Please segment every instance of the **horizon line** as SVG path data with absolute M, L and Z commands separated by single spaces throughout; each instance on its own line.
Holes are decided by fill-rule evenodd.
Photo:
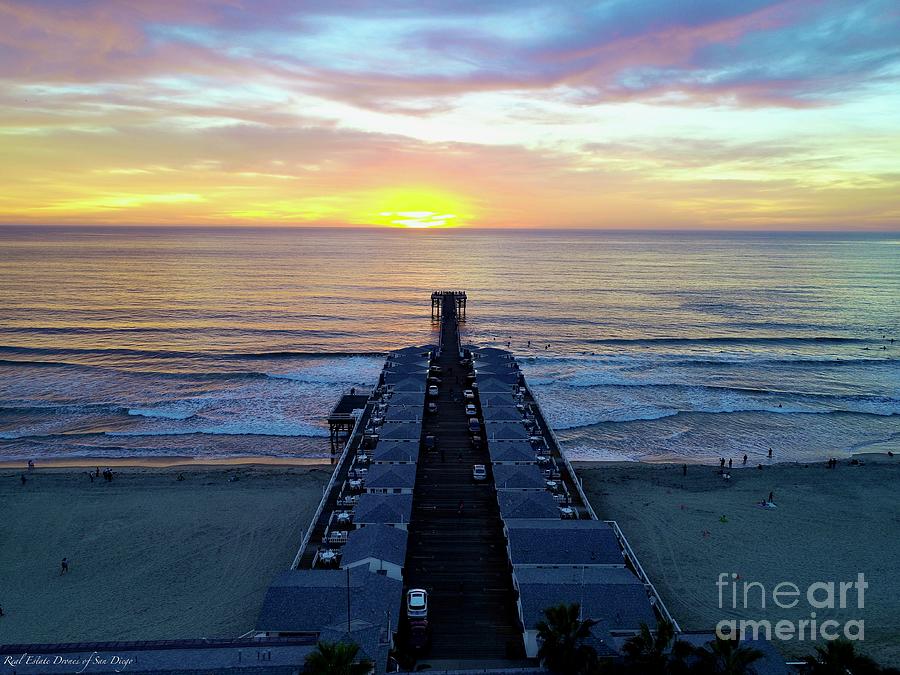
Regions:
M 226 223 L 35 223 L 20 223 L 0 222 L 0 228 L 39 229 L 86 228 L 107 229 L 236 229 L 269 230 L 296 230 L 413 231 L 418 233 L 430 231 L 523 231 L 590 232 L 709 233 L 713 232 L 728 233 L 859 233 L 900 234 L 900 223 L 879 227 L 822 226 L 792 227 L 759 226 L 755 227 L 705 226 L 670 227 L 629 227 L 540 226 L 494 226 L 488 225 L 422 228 L 410 228 L 375 225 L 270 224 Z

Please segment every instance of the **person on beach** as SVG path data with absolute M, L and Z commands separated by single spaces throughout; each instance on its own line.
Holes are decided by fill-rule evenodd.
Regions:
M 721 457 L 719 461 L 720 461 L 720 469 L 724 469 L 725 465 L 725 458 Z
M 743 456 L 743 465 L 745 465 L 747 464 L 748 458 L 747 454 L 745 453 Z
M 730 457 L 728 461 L 728 466 L 729 470 L 733 468 L 733 461 Z
M 0 606 L 0 617 L 1 617 L 5 616 L 2 606 Z
M 774 501 L 774 492 L 770 491 L 768 498 L 768 502 L 771 503 L 775 502 Z
M 768 450 L 768 458 L 772 458 L 773 456 L 773 450 L 774 449 L 770 448 Z
M 94 476 L 92 472 L 88 472 L 88 475 L 91 483 L 95 482 L 94 481 Z
M 687 474 L 687 465 L 685 464 L 684 463 L 682 468 L 683 470 L 683 476 L 686 476 Z
M 67 558 L 68 557 L 64 557 L 61 562 L 61 566 L 60 575 L 61 576 L 68 573 L 69 569 L 69 564 Z

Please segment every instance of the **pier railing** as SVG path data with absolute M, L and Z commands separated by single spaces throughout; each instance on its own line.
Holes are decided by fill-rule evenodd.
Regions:
M 580 479 L 571 464 L 555 432 L 548 422 L 538 399 L 533 392 L 527 382 L 527 378 L 523 378 L 526 390 L 530 396 L 542 420 L 543 426 L 557 447 L 558 452 L 564 463 L 571 477 L 580 498 L 582 502 L 585 506 L 592 519 L 597 520 L 598 518 L 586 495 L 583 490 Z
M 311 536 L 328 501 L 335 484 L 337 477 L 340 473 L 343 465 L 347 461 L 351 445 L 358 431 L 361 422 L 366 416 L 364 412 L 356 417 L 356 421 L 332 473 L 328 483 L 325 488 L 316 511 L 311 520 L 307 528 L 297 553 L 293 561 L 290 569 L 297 569 L 304 552 L 309 543 Z
M 611 526 L 622 548 L 625 552 L 634 568 L 638 577 L 650 590 L 651 594 L 654 599 L 654 603 L 661 615 L 671 623 L 678 634 L 682 632 L 680 626 L 668 610 L 654 585 L 647 574 L 646 574 L 630 544 L 616 521 L 608 520 L 604 522 Z

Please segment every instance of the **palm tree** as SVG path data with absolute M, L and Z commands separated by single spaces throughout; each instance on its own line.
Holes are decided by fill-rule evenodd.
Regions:
M 590 636 L 591 628 L 598 622 L 591 619 L 580 619 L 580 604 L 574 603 L 569 605 L 561 604 L 544 610 L 545 620 L 539 621 L 536 625 L 540 646 L 537 656 L 541 663 L 553 673 L 562 673 L 568 675 L 584 675 L 595 672 L 598 667 L 598 659 L 595 649 L 584 642 Z
M 646 623 L 641 622 L 639 634 L 627 640 L 623 646 L 622 651 L 629 664 L 642 671 L 663 672 L 667 658 L 665 653 L 674 637 L 674 626 L 669 622 L 665 620 L 659 623 L 655 636 Z
M 717 636 L 706 648 L 697 650 L 699 671 L 719 675 L 747 675 L 751 664 L 763 657 L 763 653 L 757 649 L 749 647 L 742 647 L 739 640 L 727 640 Z
M 867 675 L 882 672 L 880 668 L 872 659 L 856 653 L 854 643 L 845 639 L 829 640 L 824 647 L 816 647 L 816 656 L 810 656 L 805 659 L 811 675 Z
M 659 622 L 655 636 L 646 623 L 641 623 L 640 633 L 626 641 L 622 649 L 627 666 L 638 673 L 652 673 L 673 674 L 689 672 L 686 660 L 695 651 L 689 643 L 675 639 L 675 628 L 673 623 L 665 619 Z
M 365 675 L 371 671 L 372 663 L 365 659 L 356 661 L 359 650 L 359 645 L 352 643 L 319 641 L 315 651 L 309 654 L 305 661 L 305 672 L 309 675 Z

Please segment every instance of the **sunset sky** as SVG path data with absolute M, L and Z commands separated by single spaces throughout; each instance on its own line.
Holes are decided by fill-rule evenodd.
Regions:
M 0 223 L 473 226 L 498 227 L 900 229 L 900 3 L 895 0 L 601 0 L 594 2 L 415 0 L 393 2 L 240 0 L 217 2 L 178 0 L 0 0 Z

